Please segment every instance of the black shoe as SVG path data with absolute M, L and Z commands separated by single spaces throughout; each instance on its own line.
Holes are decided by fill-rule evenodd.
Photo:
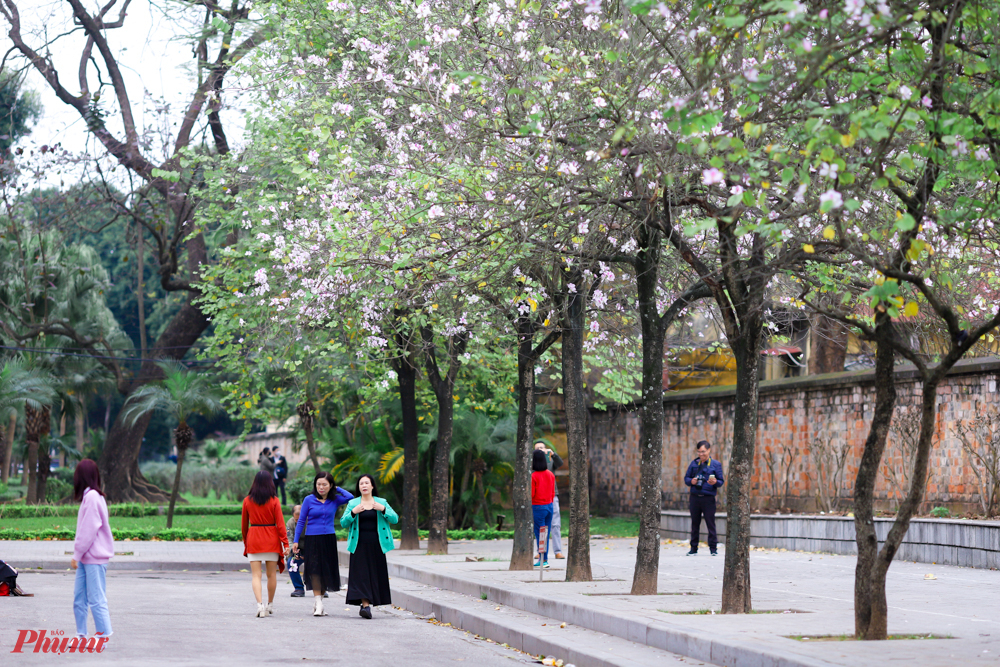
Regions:
M 717 556 L 718 554 L 717 550 L 711 550 L 710 552 L 711 556 Z
M 697 555 L 698 552 L 697 549 L 692 549 L 686 554 L 689 556 L 693 555 Z
M 327 593 L 325 592 L 324 591 L 323 598 L 327 598 L 329 597 Z
M 359 615 L 362 617 L 370 620 L 372 617 L 370 606 L 362 606 L 359 611 Z
M 304 589 L 296 589 L 291 593 L 290 597 L 304 597 L 305 593 Z

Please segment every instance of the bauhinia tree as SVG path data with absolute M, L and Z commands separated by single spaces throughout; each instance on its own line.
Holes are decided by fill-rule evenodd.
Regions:
M 938 387 L 957 361 L 1000 324 L 997 302 L 1000 236 L 994 224 L 1000 205 L 994 184 L 1000 181 L 1000 116 L 994 103 L 1000 83 L 992 63 L 997 55 L 997 7 L 987 2 L 932 2 L 909 6 L 849 4 L 837 18 L 841 35 L 867 55 L 852 62 L 839 61 L 823 73 L 828 104 L 815 110 L 801 142 L 820 154 L 820 172 L 830 187 L 820 198 L 820 211 L 829 223 L 815 243 L 837 244 L 843 257 L 818 258 L 812 271 L 801 274 L 804 298 L 816 312 L 851 327 L 876 345 L 875 409 L 856 478 L 854 511 L 858 557 L 855 578 L 855 628 L 859 639 L 887 639 L 888 604 L 885 587 L 887 572 L 924 497 L 935 430 Z M 920 427 L 913 459 L 911 483 L 880 549 L 873 520 L 875 489 L 896 401 L 894 370 L 898 358 L 914 364 L 921 382 L 919 399 L 912 409 L 918 412 Z M 843 45 L 830 43 L 824 51 L 843 50 Z

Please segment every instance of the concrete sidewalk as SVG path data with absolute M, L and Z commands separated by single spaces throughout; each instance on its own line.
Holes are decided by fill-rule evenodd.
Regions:
M 948 636 L 952 639 L 918 639 L 891 641 L 876 645 L 851 641 L 815 641 L 820 636 L 852 634 L 854 557 L 762 550 L 752 552 L 751 569 L 755 610 L 776 612 L 734 616 L 689 613 L 720 608 L 723 556 L 711 557 L 704 549 L 698 556 L 686 557 L 687 544 L 665 542 L 661 552 L 659 596 L 629 596 L 636 540 L 591 540 L 593 583 L 565 583 L 565 561 L 551 560 L 552 568 L 541 573 L 507 571 L 511 541 L 451 543 L 448 556 L 429 556 L 421 552 L 390 552 L 390 574 L 432 587 L 457 592 L 476 602 L 485 594 L 489 602 L 720 665 L 810 665 L 865 665 L 888 661 L 908 661 L 918 665 L 1000 665 L 1000 599 L 992 593 L 998 583 L 998 572 L 928 564 L 894 563 L 888 575 L 889 629 L 892 634 Z M 196 542 L 117 542 L 115 550 L 133 553 L 115 558 L 115 565 L 138 569 L 245 569 L 241 544 Z M 68 566 L 70 542 L 0 542 L 0 557 L 18 567 Z
M 668 542 L 662 545 L 658 596 L 628 596 L 634 566 L 636 539 L 622 540 L 591 540 L 593 583 L 564 582 L 565 561 L 550 560 L 552 568 L 542 572 L 544 583 L 539 583 L 539 572 L 511 572 L 506 569 L 511 547 L 509 542 L 453 543 L 448 556 L 428 556 L 418 552 L 391 552 L 389 573 L 477 597 L 485 594 L 491 600 L 581 626 L 722 665 L 873 665 L 871 643 L 850 641 L 817 641 L 817 637 L 853 634 L 853 557 L 756 549 L 751 556 L 754 607 L 758 614 L 733 616 L 697 612 L 719 609 L 724 555 L 712 558 L 704 548 L 697 556 L 687 557 L 687 544 Z M 909 661 L 916 665 L 997 664 L 1000 660 L 1000 600 L 990 592 L 1000 583 L 997 572 L 946 566 L 895 562 L 888 575 L 890 634 L 947 636 L 952 639 L 916 639 L 891 641 L 878 645 L 878 661 Z M 468 562 L 470 555 L 484 560 Z

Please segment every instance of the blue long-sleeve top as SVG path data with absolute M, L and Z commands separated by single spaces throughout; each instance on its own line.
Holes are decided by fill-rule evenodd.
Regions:
M 335 517 L 338 507 L 353 499 L 354 495 L 340 487 L 335 487 L 334 492 L 328 493 L 326 501 L 322 502 L 313 494 L 309 494 L 303 501 L 298 522 L 296 526 L 294 542 L 298 543 L 305 527 L 305 535 L 335 534 Z

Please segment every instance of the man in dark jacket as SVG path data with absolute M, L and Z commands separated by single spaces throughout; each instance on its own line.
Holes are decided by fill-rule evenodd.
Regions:
M 282 506 L 287 504 L 286 493 L 286 482 L 288 470 L 288 466 L 286 458 L 280 452 L 276 446 L 272 451 L 272 456 L 275 462 L 274 477 L 274 481 L 276 488 L 280 493 Z
M 691 516 L 691 546 L 688 556 L 697 554 L 700 537 L 700 527 L 702 516 L 704 518 L 708 532 L 708 544 L 712 556 L 717 555 L 717 545 L 718 541 L 715 523 L 716 501 L 717 490 L 723 486 L 724 480 L 722 463 L 710 457 L 711 444 L 705 440 L 697 444 L 698 457 L 689 465 L 684 478 L 685 484 L 690 487 L 690 498 L 689 505 Z

